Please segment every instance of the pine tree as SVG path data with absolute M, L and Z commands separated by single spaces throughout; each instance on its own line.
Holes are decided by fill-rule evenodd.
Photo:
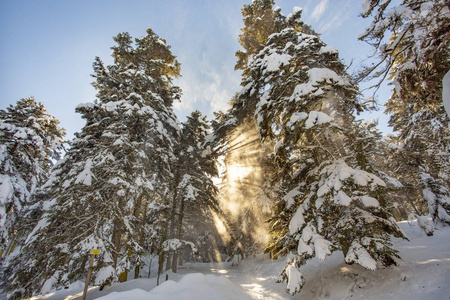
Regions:
M 64 129 L 59 127 L 59 121 L 47 112 L 43 104 L 31 97 L 19 100 L 15 106 L 11 105 L 5 110 L 0 110 L 0 164 L 1 168 L 0 179 L 0 252 L 0 256 L 6 256 L 11 253 L 21 240 L 30 231 L 30 227 L 34 226 L 33 222 L 38 216 L 42 205 L 36 197 L 40 185 L 47 179 L 54 160 L 58 159 L 63 148 Z
M 449 6 L 447 1 L 436 0 L 430 1 L 412 1 L 403 1 L 397 6 L 390 1 L 364 1 L 363 17 L 373 16 L 372 23 L 360 38 L 374 46 L 379 57 L 375 64 L 363 70 L 362 77 L 375 78 L 379 79 L 377 86 L 388 77 L 394 87 L 390 98 L 386 104 L 386 112 L 391 114 L 389 123 L 399 134 L 399 138 L 403 144 L 404 153 L 410 157 L 406 160 L 416 162 L 414 183 L 418 184 L 422 175 L 418 174 L 425 172 L 442 184 L 441 189 L 447 189 L 449 182 L 450 162 L 447 154 L 450 150 L 449 135 L 449 117 L 445 112 L 442 100 L 442 82 L 443 78 L 450 68 L 449 34 L 450 22 Z M 389 37 L 388 42 L 384 37 Z
M 194 111 L 182 125 L 182 136 L 177 157 L 176 176 L 177 188 L 172 212 L 171 237 L 172 249 L 168 249 L 173 253 L 172 261 L 168 260 L 168 262 L 174 272 L 177 272 L 177 266 L 178 262 L 182 257 L 184 246 L 190 246 L 192 250 L 198 250 L 194 240 L 189 241 L 184 238 L 186 235 L 186 224 L 192 229 L 204 229 L 198 227 L 203 227 L 204 223 L 200 223 L 202 226 L 195 226 L 199 221 L 208 223 L 212 223 L 212 214 L 220 214 L 220 210 L 217 195 L 217 188 L 213 182 L 212 178 L 218 176 L 218 172 L 216 166 L 216 159 L 211 150 L 210 131 L 210 127 L 205 117 L 198 111 Z
M 52 176 L 45 186 L 51 206 L 27 240 L 27 248 L 20 259 L 21 265 L 10 283 L 9 289 L 26 286 L 28 291 L 42 292 L 83 278 L 90 251 L 94 248 L 100 250 L 92 279 L 95 284 L 104 285 L 119 280 L 126 280 L 126 276 L 132 265 L 139 266 L 145 253 L 144 242 L 148 235 L 157 234 L 160 240 L 164 229 L 160 222 L 147 224 L 151 219 L 150 213 L 167 209 L 170 203 L 173 174 L 174 148 L 178 142 L 180 131 L 177 120 L 171 108 L 174 100 L 179 98 L 179 89 L 172 85 L 172 77 L 178 76 L 180 67 L 165 41 L 148 28 L 146 36 L 136 39 L 135 47 L 128 33 L 119 34 L 114 39 L 118 45 L 113 48 L 114 63 L 106 67 L 98 57 L 94 63 L 94 86 L 98 91 L 96 102 L 78 105 L 77 110 L 87 122 L 72 142 L 70 150 L 54 169 Z M 33 261 L 31 269 L 27 264 Z
M 346 263 L 357 263 L 369 269 L 377 269 L 377 262 L 386 265 L 393 264 L 397 255 L 390 243 L 390 233 L 400 237 L 405 237 L 390 214 L 390 204 L 385 194 L 386 183 L 375 175 L 369 160 L 370 156 L 361 145 L 352 138 L 358 134 L 354 121 L 353 113 L 361 111 L 365 108 L 358 101 L 358 90 L 345 73 L 345 66 L 339 61 L 337 49 L 326 46 L 311 28 L 300 21 L 301 10 L 296 9 L 294 14 L 288 17 L 282 30 L 271 34 L 263 48 L 249 60 L 248 78 L 244 73 L 245 86 L 239 95 L 238 102 L 250 112 L 254 109 L 260 136 L 263 140 L 275 144 L 273 152 L 270 156 L 269 173 L 272 188 L 276 196 L 270 221 L 273 238 L 267 250 L 274 258 L 291 252 L 295 255 L 290 259 L 280 277 L 288 282 L 287 291 L 293 294 L 299 292 L 305 281 L 298 269 L 312 257 L 324 259 L 334 251 L 343 250 Z
M 420 173 L 420 184 L 424 185 L 423 194 L 423 199 L 428 203 L 429 209 L 429 213 L 433 221 L 437 223 L 442 223 L 450 226 L 450 191 L 443 187 L 442 180 L 437 180 L 430 176 L 430 174 L 424 173 Z

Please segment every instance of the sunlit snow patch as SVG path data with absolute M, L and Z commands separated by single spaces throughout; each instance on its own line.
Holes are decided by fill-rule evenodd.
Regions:
M 151 300 L 155 299 L 162 300 L 178 299 L 189 300 L 195 300 L 199 299 L 210 300 L 216 300 L 249 299 L 247 295 L 237 287 L 227 278 L 213 275 L 205 275 L 198 273 L 194 274 L 189 274 L 183 277 L 178 283 L 170 280 L 165 282 L 164 283 L 148 292 L 141 289 L 135 289 L 123 292 L 114 292 L 102 297 L 96 299 L 101 300 L 117 300 L 128 299 Z

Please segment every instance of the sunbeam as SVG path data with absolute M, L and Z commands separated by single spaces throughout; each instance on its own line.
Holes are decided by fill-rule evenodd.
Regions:
M 248 254 L 258 249 L 259 250 L 266 246 L 268 229 L 266 221 L 268 217 L 266 213 L 268 200 L 263 189 L 265 179 L 262 169 L 262 161 L 269 148 L 260 142 L 257 128 L 253 121 L 248 121 L 233 131 L 229 140 L 229 146 L 226 151 L 223 161 L 224 168 L 222 169 L 220 188 L 220 201 L 227 219 L 230 224 L 229 229 L 227 233 L 228 237 L 221 237 L 225 241 L 230 238 L 232 256 L 239 254 Z M 215 218 L 217 229 L 222 236 L 221 229 L 224 226 L 223 221 L 219 218 Z

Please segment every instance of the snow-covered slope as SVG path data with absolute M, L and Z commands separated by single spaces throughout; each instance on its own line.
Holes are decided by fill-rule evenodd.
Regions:
M 180 269 L 179 274 L 169 274 L 170 280 L 156 287 L 156 278 L 133 280 L 106 288 L 100 292 L 96 286 L 89 290 L 88 299 L 99 298 L 103 300 L 134 299 L 144 300 L 151 299 L 350 299 L 388 299 L 409 300 L 420 299 L 437 300 L 450 299 L 450 227 L 436 229 L 434 236 L 428 237 L 418 227 L 416 221 L 399 223 L 401 227 L 409 237 L 410 241 L 394 239 L 394 248 L 398 249 L 403 259 L 398 266 L 372 271 L 365 269 L 358 265 L 345 265 L 342 253 L 335 253 L 324 261 L 312 260 L 304 267 L 303 273 L 307 282 L 301 293 L 294 296 L 285 293 L 285 283 L 276 283 L 277 276 L 284 266 L 284 259 L 277 261 L 271 261 L 265 256 L 245 260 L 236 268 L 227 263 L 207 264 L 189 264 Z M 67 290 L 59 291 L 31 299 L 81 299 L 82 285 L 78 284 Z M 216 275 L 202 275 L 197 273 Z

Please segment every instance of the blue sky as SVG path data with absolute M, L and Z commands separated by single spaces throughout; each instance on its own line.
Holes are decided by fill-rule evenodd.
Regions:
M 240 74 L 234 70 L 235 58 L 234 53 L 239 49 L 238 36 L 243 25 L 240 9 L 251 0 L 229 0 L 225 1 L 209 0 L 71 0 L 1 0 L 0 5 L 0 66 L 0 108 L 4 108 L 22 98 L 32 96 L 44 104 L 49 112 L 60 119 L 62 127 L 66 128 L 69 138 L 84 125 L 84 121 L 73 111 L 79 103 L 95 101 L 95 91 L 91 85 L 92 62 L 97 55 L 106 63 L 112 63 L 110 47 L 114 45 L 112 38 L 120 32 L 128 32 L 134 37 L 144 36 L 146 28 L 151 28 L 161 37 L 166 39 L 182 66 L 182 77 L 175 82 L 184 90 L 182 102 L 176 104 L 175 111 L 181 121 L 196 108 L 211 117 L 213 111 L 227 109 L 227 104 L 235 92 L 239 92 Z M 371 52 L 371 48 L 357 39 L 369 22 L 358 16 L 362 9 L 361 0 L 280 0 L 275 2 L 285 15 L 291 13 L 294 6 L 303 7 L 303 20 L 314 28 L 328 45 L 337 47 L 343 60 L 347 63 L 352 61 L 356 68 Z M 381 129 L 386 132 L 386 117 L 381 116 Z M 380 94 L 380 101 L 385 101 L 385 94 Z M 379 113 L 365 117 L 370 118 L 379 117 Z

